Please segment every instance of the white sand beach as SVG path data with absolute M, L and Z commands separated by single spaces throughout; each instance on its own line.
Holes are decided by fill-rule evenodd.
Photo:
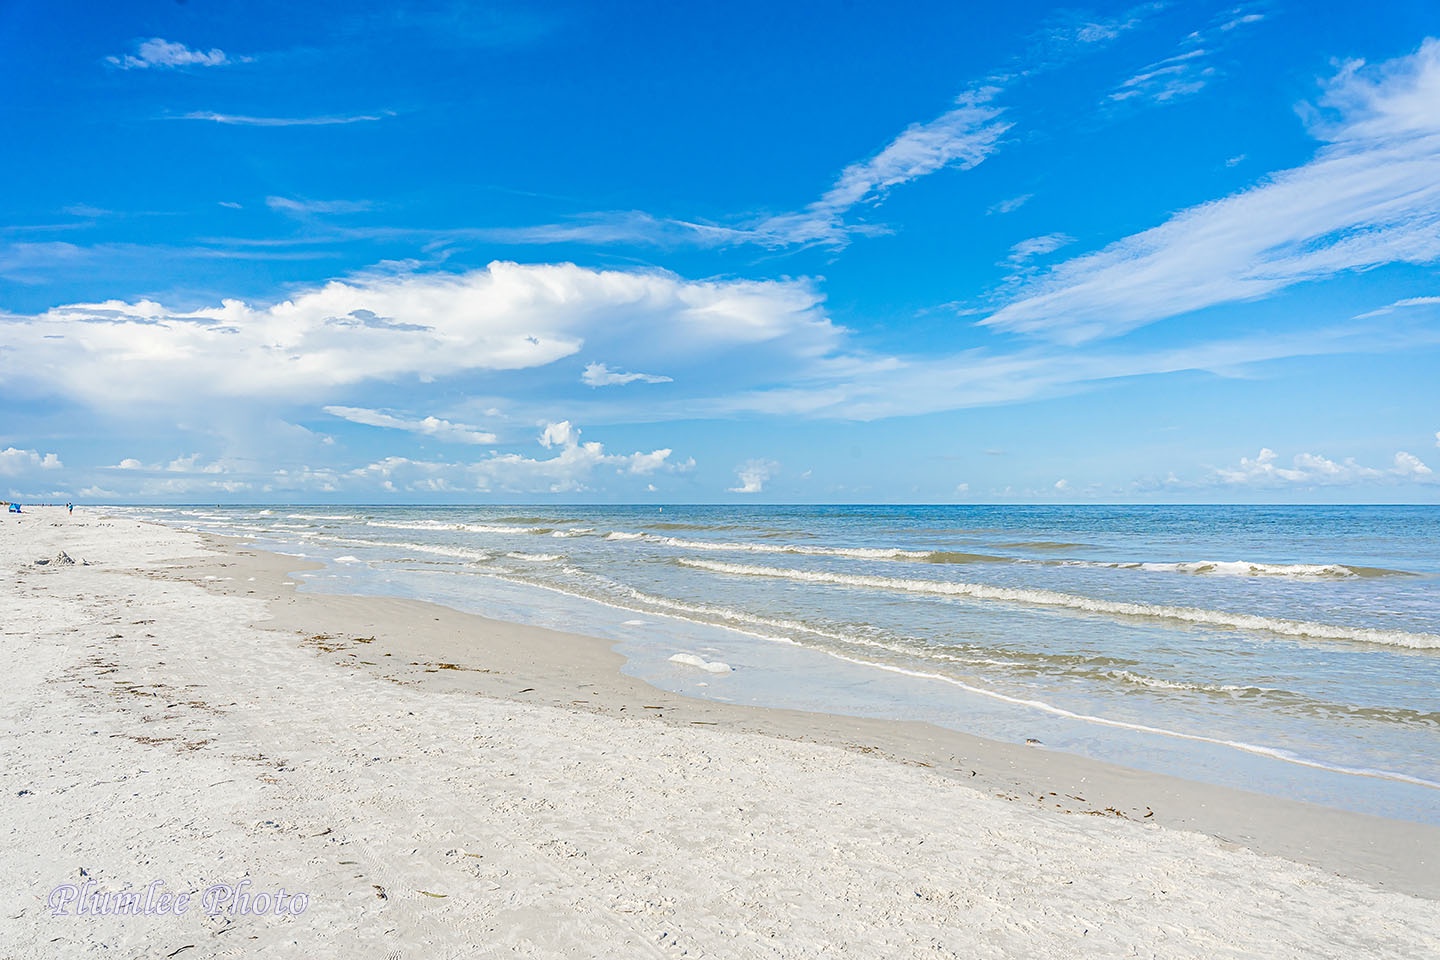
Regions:
M 297 594 L 286 575 L 303 564 L 231 543 L 81 510 L 30 508 L 0 525 L 0 567 L 5 573 L 0 779 L 0 957 L 490 957 L 1440 957 L 1440 831 L 1145 774 L 916 725 L 734 707 L 666 695 L 624 676 L 606 642 L 488 620 L 412 601 Z M 124 890 L 148 895 L 151 914 L 116 913 Z

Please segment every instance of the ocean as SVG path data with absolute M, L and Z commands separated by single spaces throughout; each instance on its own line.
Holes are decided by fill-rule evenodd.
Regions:
M 505 620 L 538 624 L 608 638 L 627 659 L 626 671 L 662 688 L 713 700 L 926 721 L 1003 741 L 1024 742 L 1140 768 L 1396 818 L 1440 824 L 1440 508 L 1418 506 L 422 506 L 292 506 L 120 507 L 129 515 L 184 528 L 250 538 L 257 546 L 325 564 L 298 577 L 304 590 L 414 597 Z

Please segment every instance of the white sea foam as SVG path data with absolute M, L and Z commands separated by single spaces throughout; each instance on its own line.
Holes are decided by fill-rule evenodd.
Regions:
M 788 544 L 767 544 L 725 541 L 702 541 L 654 535 L 643 535 L 648 541 L 684 549 L 723 552 L 746 552 L 768 554 L 783 554 L 889 560 L 894 559 L 925 560 L 932 554 L 928 551 L 914 551 L 890 548 L 828 547 Z
M 1161 678 L 1146 676 L 1126 670 L 1108 671 L 1107 676 L 1111 678 L 1135 685 L 1156 689 L 1191 692 L 1218 692 L 1227 689 L 1211 685 L 1172 681 Z
M 365 526 L 388 529 L 413 530 L 435 530 L 456 529 L 456 523 L 443 523 L 436 521 L 417 521 L 413 522 L 401 521 L 388 521 L 366 520 Z
M 511 583 L 517 583 L 629 612 L 664 616 L 672 619 L 705 626 L 722 626 L 730 630 L 767 641 L 796 645 L 792 634 L 802 634 L 910 655 L 916 653 L 887 643 L 844 635 L 798 621 L 760 616 L 743 610 L 678 600 L 648 593 L 592 574 L 592 578 L 604 581 L 606 592 L 598 593 L 523 576 L 511 571 L 488 569 L 477 572 Z M 647 621 L 635 619 L 623 622 L 628 626 L 646 625 Z
M 366 522 L 366 526 L 389 529 L 441 531 L 461 531 L 481 533 L 514 534 L 529 534 L 550 533 L 550 528 L 542 528 L 508 525 L 463 523 L 432 521 L 379 521 L 371 520 Z
M 1207 653 L 1194 627 L 1261 631 L 1281 637 L 1329 641 L 1338 656 L 1353 657 L 1359 649 L 1343 641 L 1379 643 L 1378 650 L 1412 647 L 1433 654 L 1440 646 L 1421 574 L 1332 563 L 1266 563 L 1233 559 L 1266 553 L 1209 535 L 1198 539 L 1141 537 L 1089 546 L 1055 541 L 1042 544 L 1054 553 L 1023 556 L 1021 548 L 1040 549 L 1039 542 L 989 543 L 997 557 L 898 549 L 944 543 L 927 538 L 952 532 L 949 528 L 924 529 L 922 539 L 878 525 L 808 526 L 776 532 L 771 539 L 755 541 L 739 527 L 737 535 L 675 532 L 639 521 L 603 545 L 599 542 L 623 520 L 605 517 L 496 517 L 497 523 L 454 523 L 464 513 L 374 510 L 333 516 L 277 506 L 272 517 L 255 510 L 173 511 L 166 520 L 194 517 L 200 530 L 263 530 L 262 538 L 314 543 L 313 552 L 327 557 L 353 544 L 376 567 L 388 553 L 407 571 L 445 569 L 472 579 L 488 576 L 633 612 L 622 634 L 661 617 L 730 630 L 751 637 L 815 651 L 846 662 L 971 690 L 977 695 L 1077 721 L 1226 746 L 1287 763 L 1435 786 L 1417 777 L 1434 773 L 1398 758 L 1393 764 L 1355 751 L 1350 768 L 1330 762 L 1328 725 L 1293 740 L 1315 745 L 1298 751 L 1313 758 L 1291 756 L 1267 744 L 1286 745 L 1294 722 L 1366 724 L 1356 736 L 1371 737 L 1371 713 L 1401 708 L 1349 706 L 1342 693 L 1304 694 L 1224 683 L 1248 676 L 1243 662 L 1208 680 Z M 1158 618 L 1134 635 L 1141 644 L 1152 635 L 1161 646 L 1159 660 L 1120 645 L 1112 657 L 1064 657 L 1070 646 L 1029 643 L 1009 632 L 1015 615 L 1028 606 L 1037 616 L 1049 608 L 1051 626 L 1063 628 L 1062 611 L 1090 619 L 1097 631 L 1134 618 Z M 783 610 L 774 609 L 768 587 L 756 596 L 738 580 L 726 586 L 653 563 L 657 556 L 700 570 L 788 578 L 801 583 L 787 592 Z M 933 629 L 916 625 L 928 605 L 903 599 L 918 592 L 948 594 L 986 613 Z M 511 539 L 510 534 L 542 534 L 555 538 L 591 536 L 587 549 L 573 551 L 575 566 L 503 559 L 512 546 L 572 553 L 569 541 Z M 973 573 L 979 583 L 953 583 L 965 577 L 964 568 L 938 568 L 927 564 L 985 561 L 1017 564 L 1002 571 L 1007 587 L 986 586 L 986 573 Z M 1324 559 L 1352 556 L 1339 536 L 1297 550 L 1297 556 Z M 1322 668 L 1328 655 L 1314 645 L 1266 644 L 1276 657 L 1314 657 Z M 1301 602 L 1322 591 L 1348 607 L 1346 613 L 1328 614 Z M 1132 584 L 1109 601 L 1083 596 L 1095 592 L 1083 585 L 1102 574 L 1113 589 Z M 1404 716 L 1407 737 L 1423 723 L 1433 733 L 1436 713 L 1423 713 L 1419 720 Z M 1355 560 L 1411 565 L 1377 548 Z M 1234 724 L 1206 725 L 1204 711 L 1233 711 Z M 675 671 L 691 672 L 688 686 L 703 682 L 704 670 L 695 663 L 676 663 Z M 987 550 L 968 534 L 1021 535 L 1009 530 L 966 531 L 966 546 Z M 1272 614 L 1272 618 L 1199 609 L 1231 606 Z M 1404 757 L 1381 733 L 1372 734 L 1384 756 Z M 1409 617 L 1413 633 L 1389 630 L 1393 615 Z M 1191 655 L 1201 658 L 1172 671 L 1169 653 Z M 416 530 L 435 544 L 401 543 L 405 530 Z M 1375 654 L 1383 671 L 1387 663 L 1429 659 Z M 726 659 L 725 654 L 694 647 L 688 657 Z M 1359 703 L 1390 701 L 1365 689 L 1354 695 Z M 1355 627 L 1304 622 L 1312 618 L 1353 620 Z M 349 554 L 331 562 L 338 578 L 348 575 L 338 565 L 359 560 Z M 814 580 L 842 585 L 807 600 L 805 591 L 824 590 Z M 1081 684 L 1074 704 L 1064 692 L 1064 683 Z M 287 529 L 284 520 L 296 525 L 313 517 L 316 522 L 306 530 Z M 1149 715 L 1135 716 L 1136 702 L 1155 707 Z M 1412 569 L 1434 569 L 1428 552 Z M 658 596 L 631 589 L 625 579 L 653 589 Z M 859 589 L 879 603 L 855 604 Z M 844 546 L 849 543 L 894 544 L 896 548 Z M 592 568 L 612 573 L 617 580 L 592 576 Z M 717 689 L 735 681 L 719 675 L 713 684 Z M 1273 671 L 1256 668 L 1256 680 L 1272 677 Z M 1180 560 L 1176 557 L 1230 557 L 1222 560 Z M 347 540 L 334 535 L 353 531 L 363 539 Z M 1224 589 L 1226 599 L 1198 599 Z M 987 663 L 987 644 L 1000 644 Z M 1408 774 L 1368 769 L 1388 766 Z M 521 526 L 552 521 L 556 527 Z M 1153 727 L 1124 722 L 1141 718 Z
M 1166 690 L 1219 694 L 1278 694 L 1284 692 L 1277 688 L 1228 684 L 1222 685 L 1170 680 L 1138 674 L 1128 670 L 1115 670 L 1104 673 L 1107 678 L 1117 680 L 1134 685 Z
M 404 550 L 479 562 L 484 562 L 493 559 L 492 555 L 485 552 L 459 548 L 438 546 L 405 542 L 396 542 L 386 545 L 405 549 Z
M 547 535 L 554 531 L 549 527 L 519 526 L 513 525 L 465 523 L 455 524 L 456 529 L 469 532 L 517 535 Z
M 958 562 L 1009 561 L 1013 558 L 964 553 L 880 547 L 833 547 L 783 543 L 759 543 L 739 541 L 703 541 L 645 533 L 630 533 L 614 532 L 605 538 L 612 541 L 640 541 L 687 550 L 714 552 L 733 552 L 778 555 L 794 555 L 875 560 L 899 560 L 921 562 Z
M 348 564 L 356 564 L 364 562 L 361 559 L 352 555 L 345 555 L 334 558 L 334 562 Z
M 1265 632 L 1299 638 L 1350 641 L 1420 649 L 1440 649 L 1440 635 L 1310 622 L 1187 607 L 1106 600 L 1041 589 L 1013 588 L 954 581 L 938 581 L 768 567 L 681 558 L 682 565 L 724 574 L 767 577 L 923 594 L 963 597 L 1069 609 L 1115 616 L 1166 619 L 1202 625 Z
M 1178 573 L 1200 576 L 1267 577 L 1307 580 L 1342 580 L 1374 576 L 1405 575 L 1403 571 L 1331 563 L 1321 564 L 1288 564 L 1238 560 L 1232 561 L 1190 561 L 1168 562 L 1066 560 L 1039 560 L 961 551 L 923 550 L 877 547 L 835 547 L 781 543 L 772 544 L 735 541 L 702 541 L 650 534 L 613 535 L 608 539 L 641 540 L 682 549 L 711 552 L 730 552 L 936 563 L 1012 563 L 1069 566 L 1082 566 Z
M 1095 725 L 1123 729 L 1180 740 L 1218 745 L 1288 763 L 1331 772 L 1411 784 L 1432 789 L 1440 789 L 1440 783 L 1400 772 L 1327 763 L 1298 755 L 1283 749 L 1240 741 L 1179 731 L 1072 711 L 1043 701 L 1013 696 L 970 684 L 950 676 L 852 657 L 835 651 L 824 651 L 829 655 L 843 661 L 918 678 L 943 682 L 977 695 L 1018 706 L 1031 708 L 1048 714 Z
M 494 555 L 486 552 L 458 547 L 418 543 L 396 540 L 379 541 L 330 535 L 316 533 L 313 538 L 327 545 L 361 547 L 381 547 L 416 553 L 421 553 L 474 562 L 486 562 L 494 559 Z
M 699 656 L 685 653 L 677 653 L 668 658 L 669 662 L 692 666 L 709 673 L 718 674 L 724 674 L 732 672 L 732 668 L 728 664 L 718 661 L 708 661 Z
M 1153 572 L 1171 572 L 1184 574 L 1241 577 L 1276 577 L 1312 580 L 1354 579 L 1360 575 L 1355 569 L 1341 564 L 1280 564 L 1243 561 L 1192 561 L 1188 562 L 1157 562 L 1107 563 L 1102 566 L 1123 569 L 1137 569 Z
M 560 561 L 562 557 L 554 554 L 526 553 L 525 552 L 508 552 L 504 555 L 509 558 L 529 562 L 542 563 Z
M 1036 560 L 959 551 L 918 550 L 883 547 L 837 547 L 787 543 L 759 543 L 742 541 L 698 540 L 642 532 L 610 531 L 602 536 L 609 542 L 643 542 L 691 551 L 848 558 L 866 560 L 948 563 L 987 562 L 1096 567 L 1207 576 L 1285 578 L 1303 580 L 1342 580 L 1391 574 L 1398 575 L 1403 572 L 1330 563 L 1322 564 L 1288 564 L 1238 560 L 1157 562 L 1147 561 Z M 507 535 L 546 535 L 558 538 L 594 535 L 595 527 L 555 528 L 496 524 L 426 521 L 371 521 L 366 521 L 369 526 L 397 529 L 448 530 Z M 347 516 L 315 515 L 315 519 L 351 519 Z
M 939 681 L 979 696 L 1080 722 L 1187 741 L 1213 744 L 1288 763 L 1335 773 L 1405 783 L 1440 790 L 1440 783 L 1396 771 L 1326 763 L 1274 747 L 1130 722 L 1074 711 L 1037 699 L 1014 696 L 966 682 L 956 677 L 851 655 L 829 647 L 801 643 L 790 636 L 763 633 L 731 624 L 726 624 L 732 630 L 762 639 L 793 646 L 803 646 L 844 662 L 926 680 Z M 673 609 L 661 615 L 688 622 L 710 623 L 695 616 L 709 614 L 767 627 L 823 633 L 803 624 L 758 617 L 741 612 L 676 602 L 630 590 L 635 599 L 651 601 Z M 635 608 L 608 598 L 594 597 L 550 584 L 532 583 L 538 587 L 568 596 L 592 600 L 617 609 L 631 610 Z M 890 644 L 860 642 L 865 645 L 894 650 Z M 748 572 L 760 569 L 727 564 L 712 564 L 716 566 L 735 566 Z M 711 563 L 707 561 L 691 561 L 695 565 Z M 865 578 L 882 581 L 889 578 Z

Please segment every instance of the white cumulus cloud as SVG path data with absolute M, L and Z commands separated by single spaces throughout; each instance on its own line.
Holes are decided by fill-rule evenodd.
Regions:
M 564 447 L 575 445 L 578 441 L 579 431 L 567 420 L 545 424 L 538 441 L 544 447 L 549 448 L 557 446 Z
M 192 404 L 204 398 L 250 397 L 275 402 L 336 399 L 336 389 L 369 381 L 434 380 L 453 375 L 540 367 L 577 353 L 588 341 L 626 356 L 698 363 L 726 350 L 765 347 L 782 355 L 811 356 L 830 351 L 844 334 L 822 314 L 819 295 L 809 281 L 686 280 L 660 271 L 591 270 L 570 264 L 525 265 L 499 262 L 469 273 L 377 275 L 327 283 L 266 307 L 231 299 L 199 310 L 177 310 L 151 300 L 64 305 L 34 316 L 5 316 L 7 348 L 0 356 L 0 379 L 40 395 L 61 394 L 98 407 Z
M 1394 465 L 1391 472 L 1399 476 L 1422 477 L 1432 475 L 1433 470 L 1417 457 L 1405 451 L 1398 451 L 1394 457 Z
M 729 488 L 729 492 L 747 494 L 763 492 L 764 485 L 778 473 L 781 465 L 774 461 L 762 459 L 750 459 L 735 470 L 738 486 Z
M 610 454 L 600 442 L 580 442 L 580 430 L 567 421 L 547 424 L 539 438 L 539 443 L 548 449 L 558 448 L 557 455 L 548 459 L 529 458 L 519 454 L 496 455 L 471 465 L 469 471 L 479 489 L 515 492 L 538 492 L 565 493 L 585 490 L 587 481 L 598 468 L 609 468 L 618 473 L 632 475 L 648 475 L 665 468 L 686 469 L 693 466 L 693 460 L 681 465 L 668 464 L 673 451 L 668 448 L 655 450 L 648 453 Z
M 518 453 L 495 454 L 473 461 L 424 460 L 394 454 L 349 470 L 321 467 L 275 470 L 267 480 L 265 489 L 282 490 L 362 493 L 368 492 L 436 494 L 494 493 L 509 494 L 568 493 L 587 491 L 603 475 L 642 479 L 660 472 L 682 472 L 695 468 L 694 458 L 673 462 L 670 448 L 619 454 L 609 452 L 601 442 L 581 442 L 579 429 L 567 420 L 545 424 L 536 442 L 555 454 L 548 457 L 531 457 Z
M 175 68 L 192 66 L 209 67 L 222 66 L 234 62 L 220 49 L 202 51 L 189 48 L 185 44 L 156 37 L 140 42 L 135 54 L 127 54 L 122 57 L 112 56 L 106 58 L 108 62 L 123 69 Z
M 1389 470 L 1365 466 L 1352 457 L 1337 461 L 1321 455 L 1307 452 L 1296 454 L 1288 465 L 1282 463 L 1274 449 L 1262 448 L 1255 458 L 1242 457 L 1237 466 L 1215 469 L 1213 479 L 1226 485 L 1272 487 L 1295 485 L 1312 486 L 1340 486 L 1361 483 L 1392 482 L 1399 480 L 1414 480 L 1431 476 L 1433 471 L 1417 457 L 1404 451 L 1396 452 Z
M 593 387 L 623 385 L 636 382 L 651 383 L 666 383 L 673 382 L 673 378 L 666 376 L 632 372 L 611 371 L 605 363 L 588 363 L 582 374 L 582 382 Z
M 230 466 L 220 461 L 205 462 L 201 454 L 194 453 L 178 457 L 165 463 L 147 464 L 136 458 L 125 458 L 115 465 L 105 468 L 110 470 L 137 471 L 149 473 L 218 474 L 232 472 Z
M 0 475 L 17 476 L 32 470 L 51 470 L 60 469 L 64 466 L 56 453 L 40 454 L 37 450 L 16 448 L 12 446 L 0 451 Z

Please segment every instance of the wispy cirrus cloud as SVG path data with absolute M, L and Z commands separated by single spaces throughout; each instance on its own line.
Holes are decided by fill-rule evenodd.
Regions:
M 1400 310 L 1416 307 L 1433 307 L 1440 306 L 1440 296 L 1421 296 L 1400 299 L 1386 306 L 1360 314 L 1355 319 L 1360 320 L 1390 314 Z
M 184 44 L 155 37 L 139 43 L 134 54 L 107 57 L 105 61 L 124 70 L 160 68 L 214 67 L 249 61 L 248 57 L 231 58 L 223 51 L 217 48 L 206 51 L 191 49 Z
M 1002 110 L 994 104 L 1000 88 L 986 87 L 959 96 L 954 107 L 930 121 L 912 124 L 873 157 L 847 165 L 829 190 L 801 211 L 770 217 L 736 232 L 736 236 L 769 247 L 799 244 L 845 245 L 851 236 L 874 228 L 847 223 L 846 216 L 859 205 L 879 205 L 893 188 L 947 168 L 967 170 L 977 166 L 994 153 L 1011 124 L 1001 119 Z
M 999 201 L 988 207 L 986 211 L 986 215 L 1007 214 L 1019 209 L 1035 196 L 1031 193 L 1026 193 L 1018 196 Z
M 1037 257 L 1044 256 L 1074 242 L 1075 238 L 1063 233 L 1052 233 L 1019 241 L 1011 247 L 1006 262 L 1014 266 L 1020 266 Z
M 941 355 L 909 356 L 840 352 L 816 358 L 781 385 L 736 389 L 723 396 L 684 401 L 684 413 L 689 416 L 765 415 L 866 421 L 1067 396 L 1116 380 L 1194 371 L 1221 376 L 1243 376 L 1260 364 L 1297 357 L 1351 355 L 1431 348 L 1440 343 L 1440 332 L 1425 329 L 1401 330 L 1386 326 L 1352 325 L 1284 334 L 1247 336 L 1142 350 L 1057 348 L 1039 345 L 1006 352 L 979 348 Z M 670 418 L 667 406 L 651 402 L 645 407 L 648 418 Z
M 467 444 L 488 445 L 498 443 L 496 434 L 470 426 L 430 416 L 419 419 L 407 419 L 373 409 L 335 405 L 328 405 L 323 408 L 326 413 L 358 424 L 404 431 L 444 441 Z
M 1115 87 L 1106 98 L 1109 103 L 1122 103 L 1128 101 L 1163 104 L 1201 91 L 1219 73 L 1211 61 L 1217 50 L 1227 42 L 1236 29 L 1265 20 L 1265 16 L 1252 5 L 1233 8 L 1222 13 L 1208 28 L 1190 33 L 1181 42 L 1179 52 L 1145 66 Z
M 1203 48 L 1195 48 L 1150 64 L 1119 84 L 1108 96 L 1109 101 L 1121 102 L 1138 98 L 1161 103 L 1201 91 L 1216 71 L 1204 61 L 1209 52 Z
M 56 270 L 71 267 L 89 257 L 89 249 L 78 245 L 60 241 L 21 242 L 0 245 L 0 278 L 27 284 L 45 283 Z
M 340 254 L 332 249 L 283 249 L 294 244 L 254 245 L 234 240 L 202 240 L 191 246 L 119 243 L 79 244 L 58 241 L 7 243 L 0 241 L 0 278 L 25 285 L 40 285 L 67 281 L 74 278 L 78 266 L 102 266 L 113 273 L 142 268 L 161 258 L 167 261 L 228 259 L 232 260 L 305 261 L 336 258 Z
M 524 45 L 539 39 L 566 22 L 558 12 L 524 4 L 485 4 L 440 2 L 427 3 L 387 4 L 374 8 L 358 5 L 338 18 L 338 27 L 347 33 L 383 37 L 386 43 L 393 43 L 400 33 L 418 34 L 426 43 L 485 49 Z
M 767 216 L 729 225 L 656 217 L 640 211 L 617 211 L 587 214 L 572 221 L 513 228 L 492 228 L 478 231 L 490 239 L 538 244 L 567 242 L 681 244 L 715 247 L 754 245 L 772 249 L 800 246 L 846 247 L 856 235 L 873 235 L 889 232 L 883 225 L 853 221 L 852 214 L 857 208 L 879 206 L 893 189 L 947 168 L 969 170 L 994 154 L 1012 124 L 1001 119 L 1002 109 L 994 103 L 1001 88 L 987 87 L 958 96 L 953 107 L 929 121 L 912 124 L 872 157 L 847 165 L 824 195 L 800 210 Z
M 998 102 L 1010 85 L 1103 48 L 1160 8 L 1159 3 L 1142 3 L 1115 17 L 1103 18 L 1067 13 L 1053 18 L 1031 37 L 1024 51 L 1013 58 L 1008 67 L 987 77 L 956 97 L 951 107 L 930 120 L 913 123 L 872 156 L 846 165 L 826 192 L 801 209 L 727 224 L 654 217 L 643 212 L 624 211 L 590 214 L 569 223 L 545 224 L 488 232 L 493 237 L 524 243 L 557 243 L 562 242 L 684 244 L 716 247 L 754 245 L 770 249 L 812 246 L 844 248 L 857 236 L 878 235 L 890 232 L 883 224 L 855 220 L 855 210 L 880 206 L 892 190 L 945 169 L 972 170 L 997 152 L 1013 126 Z M 1031 198 L 1029 194 L 996 204 L 988 212 L 1010 213 Z
M 734 232 L 728 228 L 655 217 L 642 211 L 610 211 L 580 214 L 562 222 L 516 227 L 498 227 L 423 229 L 400 227 L 378 227 L 347 230 L 345 235 L 359 239 L 413 238 L 434 241 L 474 240 L 511 244 L 542 245 L 572 243 L 586 243 L 603 245 L 636 243 L 666 246 L 689 244 L 704 246 L 719 246 L 734 240 Z
M 1076 10 L 1064 10 L 1049 17 L 1043 25 L 1030 36 L 1023 51 L 1013 59 L 1009 70 L 997 74 L 992 78 L 998 82 L 1007 82 L 1016 78 L 1031 76 L 1058 68 L 1105 47 L 1126 33 L 1140 26 L 1165 6 L 1159 2 L 1144 2 L 1136 5 L 1112 17 L 1097 17 L 1092 13 Z
M 994 328 L 1073 344 L 1117 335 L 1164 318 L 1219 304 L 1263 298 L 1294 284 L 1391 263 L 1431 263 L 1440 258 L 1440 114 L 1432 107 L 1440 96 L 1440 41 L 1431 39 L 1414 54 L 1371 68 L 1359 62 L 1348 64 L 1328 84 L 1310 128 L 1327 143 L 1309 164 L 1275 174 L 1249 190 L 1181 211 L 1164 224 L 1063 263 L 1026 286 L 981 323 Z
M 1242 26 L 1262 21 L 1266 18 L 1264 14 L 1260 13 L 1252 6 L 1252 8 L 1238 7 L 1233 10 L 1216 29 L 1222 33 L 1226 33 Z
M 114 215 L 114 211 L 89 204 L 81 203 L 67 205 L 63 208 L 63 212 L 72 216 L 90 219 Z
M 1008 271 L 1003 281 L 1008 284 L 1015 284 L 1035 275 L 1040 266 L 1035 262 L 1074 242 L 1075 238 L 1067 234 L 1057 232 L 1024 239 L 1012 245 L 1006 258 L 999 265 L 1007 268 Z
M 914 122 L 873 155 L 845 166 L 827 191 L 802 209 L 727 223 L 713 223 L 626 210 L 585 213 L 565 221 L 521 226 L 432 231 L 380 228 L 369 237 L 428 234 L 447 239 L 473 238 L 494 242 L 541 245 L 571 243 L 720 247 L 754 245 L 774 250 L 810 246 L 844 248 L 856 237 L 889 233 L 885 225 L 855 219 L 857 209 L 878 207 L 893 189 L 946 169 L 970 170 L 996 153 L 1013 124 L 1005 119 L 998 101 L 1008 85 L 1099 49 L 1142 22 L 1159 5 L 1147 2 L 1109 19 L 1066 14 L 1045 25 L 1007 71 L 997 73 L 956 97 L 951 107 L 929 121 Z M 394 113 L 302 118 L 255 117 L 195 111 L 181 118 L 255 126 L 315 125 L 379 120 Z M 1030 198 L 1029 194 L 995 205 L 991 212 L 1012 212 Z
M 302 117 L 274 117 L 228 114 L 210 111 L 194 111 L 175 117 L 165 118 L 195 121 L 205 121 L 228 125 L 263 127 L 325 126 L 381 121 L 394 116 L 393 111 L 376 114 L 329 115 Z
M 269 208 L 278 212 L 300 217 L 306 217 L 318 214 L 344 214 L 362 212 L 372 209 L 373 204 L 369 201 L 329 200 L 319 200 L 288 198 L 279 196 L 267 196 L 265 202 Z

